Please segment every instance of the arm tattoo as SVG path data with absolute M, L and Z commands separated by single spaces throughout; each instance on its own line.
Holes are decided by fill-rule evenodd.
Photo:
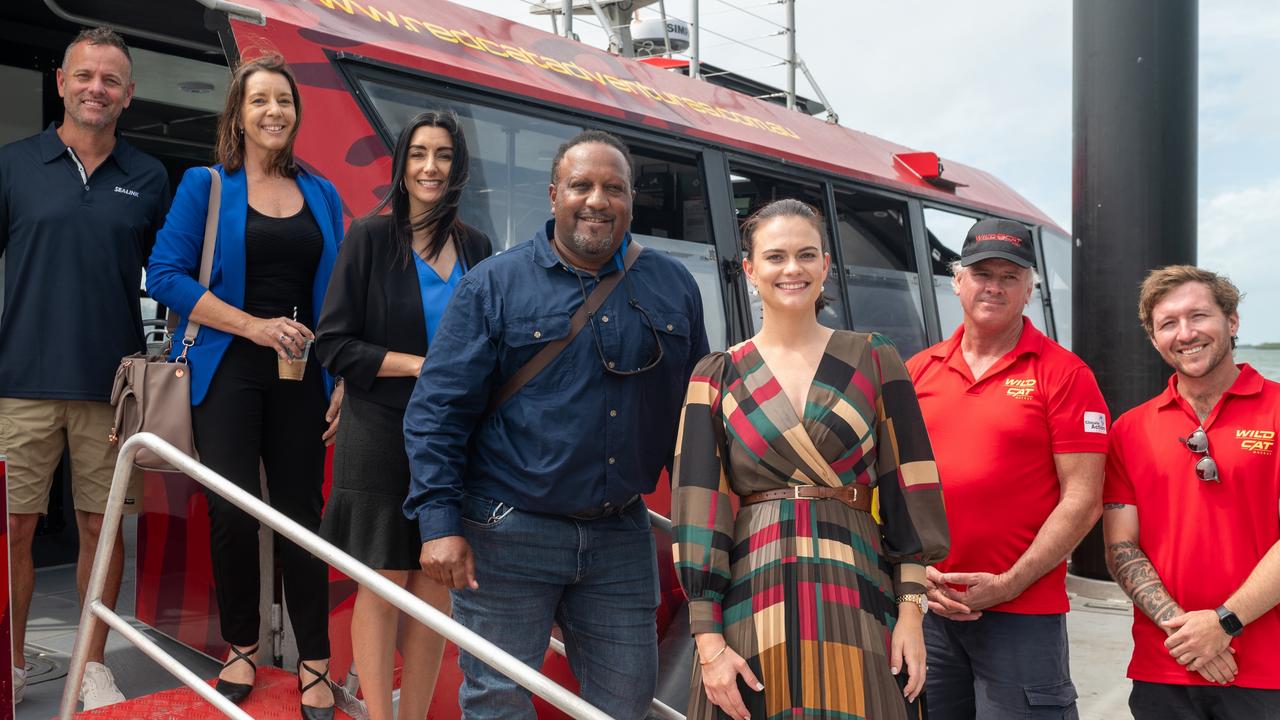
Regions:
M 1127 504 L 1123 503 L 1105 503 L 1104 506 L 1104 510 L 1111 510 L 1122 509 L 1128 506 Z
M 1108 546 L 1107 551 L 1108 564 L 1113 576 L 1121 588 L 1133 601 L 1136 606 L 1154 622 L 1158 624 L 1184 612 L 1173 599 L 1156 572 L 1152 563 L 1135 541 L 1122 541 Z

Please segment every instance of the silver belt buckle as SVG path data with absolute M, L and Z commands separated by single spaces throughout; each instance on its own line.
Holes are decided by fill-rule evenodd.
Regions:
M 802 495 L 801 492 L 802 488 L 807 487 L 802 485 L 797 486 L 793 487 L 793 500 L 799 501 L 802 500 L 809 500 L 810 498 Z

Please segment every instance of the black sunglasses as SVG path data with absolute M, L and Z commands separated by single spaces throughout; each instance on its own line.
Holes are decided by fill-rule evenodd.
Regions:
M 587 316 L 596 349 L 603 368 L 607 373 L 617 376 L 634 376 L 653 369 L 662 361 L 664 352 L 660 337 L 652 320 L 647 312 L 630 292 L 630 285 L 624 267 L 623 271 L 623 282 L 626 286 L 629 294 L 628 305 L 640 314 L 643 323 L 651 332 L 656 350 L 653 358 L 642 367 L 627 370 L 617 369 L 616 362 L 606 359 L 599 333 L 596 326 L 595 312 L 588 312 Z M 587 301 L 587 293 L 580 273 L 573 272 L 579 283 L 584 305 Z
M 1197 477 L 1203 481 L 1221 482 L 1216 462 L 1209 454 L 1209 448 L 1207 435 L 1202 427 L 1198 427 L 1186 438 L 1178 438 L 1179 442 L 1192 452 L 1205 456 L 1196 463 L 1195 470 Z

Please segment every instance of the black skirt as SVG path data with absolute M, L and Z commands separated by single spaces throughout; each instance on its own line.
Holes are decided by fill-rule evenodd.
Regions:
M 322 537 L 372 568 L 383 570 L 419 570 L 420 541 L 417 525 L 403 515 L 402 508 L 407 496 L 410 480 L 408 460 L 403 441 L 403 410 L 360 399 L 348 394 L 344 397 L 336 442 L 333 467 L 333 483 L 320 528 Z

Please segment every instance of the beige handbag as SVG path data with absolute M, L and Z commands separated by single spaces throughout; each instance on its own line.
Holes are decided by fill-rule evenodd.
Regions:
M 113 446 L 139 432 L 151 432 L 164 439 L 186 454 L 198 459 L 194 440 L 191 415 L 190 375 L 186 356 L 188 349 L 194 344 L 201 325 L 193 321 L 189 322 L 182 340 L 183 352 L 176 360 L 169 361 L 168 356 L 177 319 L 175 313 L 169 312 L 167 347 L 158 355 L 134 354 L 122 359 L 116 373 L 110 401 L 115 408 L 114 423 L 108 439 Z M 199 275 L 199 283 L 207 288 L 209 284 L 220 210 L 221 178 L 214 168 L 206 168 L 212 176 Z M 135 465 L 144 470 L 171 472 L 176 470 L 153 451 L 145 447 L 139 449 L 134 461 Z

